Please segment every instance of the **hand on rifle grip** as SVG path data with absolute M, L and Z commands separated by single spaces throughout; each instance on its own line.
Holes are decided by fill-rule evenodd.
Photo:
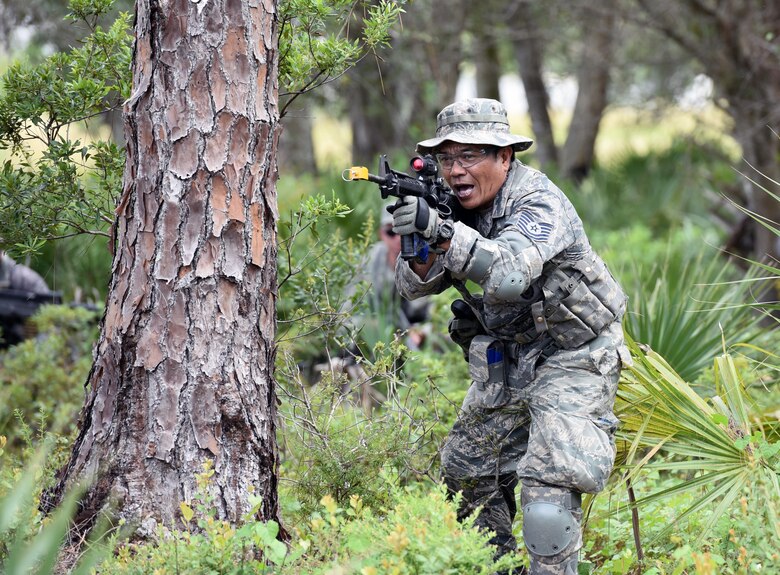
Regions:
M 438 221 L 438 215 L 436 211 L 431 209 L 427 202 L 423 199 L 412 196 L 402 196 L 393 207 L 392 213 L 393 217 L 393 230 L 401 236 L 418 234 L 427 241 L 431 240 L 436 232 Z

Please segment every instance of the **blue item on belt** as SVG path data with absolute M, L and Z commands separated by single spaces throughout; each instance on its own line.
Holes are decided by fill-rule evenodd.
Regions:
M 503 353 L 501 349 L 489 348 L 487 351 L 487 361 L 488 365 L 504 361 L 503 360 Z

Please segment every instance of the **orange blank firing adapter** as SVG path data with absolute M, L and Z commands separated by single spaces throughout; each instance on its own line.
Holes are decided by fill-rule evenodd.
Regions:
M 369 171 L 367 167 L 358 166 L 354 166 L 346 169 L 342 172 L 342 179 L 346 181 L 359 180 L 368 180 Z

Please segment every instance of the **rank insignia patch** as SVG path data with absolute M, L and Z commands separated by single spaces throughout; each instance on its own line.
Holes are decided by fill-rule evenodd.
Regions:
M 553 229 L 553 225 L 549 223 L 537 221 L 532 213 L 527 211 L 522 211 L 518 222 L 518 226 L 521 232 L 533 241 L 540 242 L 544 242 L 548 240 Z

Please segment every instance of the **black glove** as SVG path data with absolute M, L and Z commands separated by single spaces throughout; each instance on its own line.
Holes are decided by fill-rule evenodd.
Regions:
M 454 343 L 460 346 L 464 353 L 464 358 L 468 363 L 468 357 L 470 345 L 472 340 L 475 336 L 484 334 L 484 329 L 474 313 L 463 300 L 456 300 L 452 303 L 451 308 L 455 316 L 449 322 L 448 328 L 449 334 Z

